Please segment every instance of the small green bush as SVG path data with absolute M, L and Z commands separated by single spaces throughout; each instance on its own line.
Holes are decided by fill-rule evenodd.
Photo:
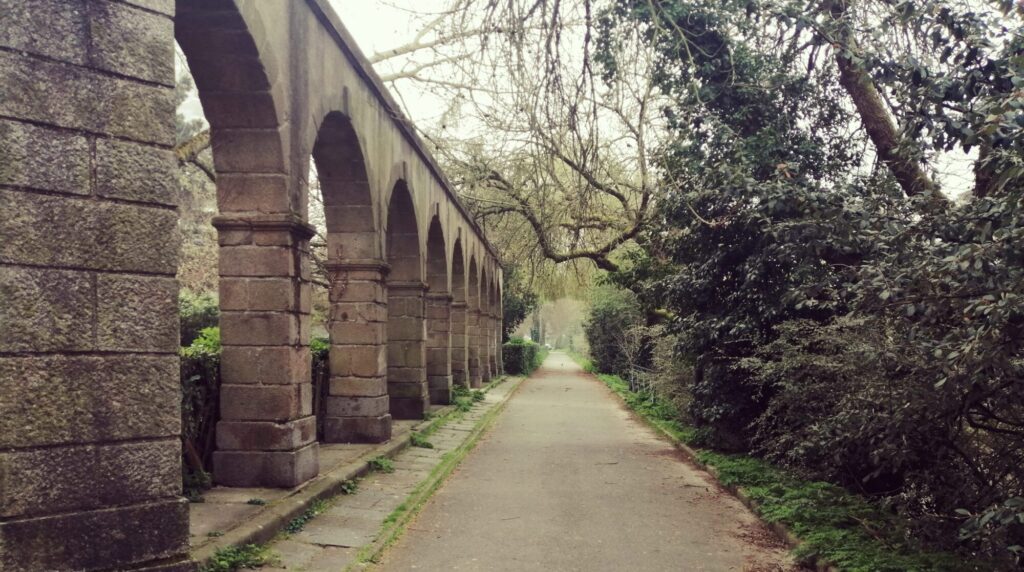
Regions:
M 180 349 L 181 412 L 184 461 L 182 466 L 184 493 L 193 502 L 201 501 L 202 492 L 212 486 L 207 469 L 211 466 L 216 423 L 219 418 L 219 391 L 220 387 L 219 366 L 221 348 L 219 327 L 208 327 L 201 330 L 188 346 Z
M 204 329 L 218 326 L 219 318 L 219 307 L 217 298 L 212 293 L 194 293 L 188 290 L 181 290 L 178 298 L 180 323 L 180 345 L 188 347 L 198 337 Z
M 503 345 L 503 362 L 506 373 L 514 375 L 527 375 L 533 372 L 541 363 L 546 353 L 539 345 L 531 341 L 516 337 Z
M 391 473 L 395 472 L 394 462 L 390 458 L 379 456 L 370 460 L 368 464 L 371 471 L 385 473 Z

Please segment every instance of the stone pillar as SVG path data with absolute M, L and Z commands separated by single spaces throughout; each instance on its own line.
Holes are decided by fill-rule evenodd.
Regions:
M 479 346 L 478 352 L 480 368 L 481 383 L 485 384 L 492 379 L 491 359 L 492 347 L 490 342 L 491 336 L 490 317 L 484 309 L 479 315 L 479 322 L 478 334 L 476 342 Z
M 497 338 L 496 349 L 497 358 L 496 359 L 498 366 L 498 370 L 501 375 L 505 374 L 503 358 L 503 343 L 502 339 L 503 333 L 503 316 L 499 314 L 496 318 L 496 322 L 495 329 Z
M 491 315 L 492 347 L 492 357 L 493 371 L 495 376 L 502 376 L 503 370 L 501 356 L 501 318 L 495 313 Z
M 451 354 L 452 384 L 464 387 L 470 387 L 469 376 L 467 333 L 467 319 L 466 304 L 462 302 L 453 302 L 451 306 L 451 341 L 452 345 Z
M 436 293 L 428 292 L 426 296 L 427 340 L 427 372 L 429 399 L 431 404 L 444 405 L 451 403 L 452 381 L 452 330 L 451 312 L 452 296 L 444 292 Z
M 326 442 L 359 443 L 378 443 L 390 440 L 392 432 L 392 418 L 389 412 L 387 381 L 387 308 L 385 288 L 386 263 L 379 260 L 334 262 L 327 264 L 330 283 L 330 381 L 324 409 L 324 438 Z
M 408 282 L 388 281 L 387 286 L 388 305 L 387 336 L 387 385 L 391 415 L 397 419 L 421 419 L 429 406 L 426 366 L 426 336 L 424 295 L 427 287 L 425 283 L 417 281 Z
M 195 570 L 188 558 L 188 506 L 181 496 L 179 342 L 176 269 L 179 243 L 174 132 L 173 2 L 158 3 L 148 10 L 125 3 L 71 0 L 41 3 L 4 2 L 0 11 L 0 226 L 0 571 L 143 569 L 163 572 Z
M 222 346 L 220 407 L 222 416 L 217 426 L 217 450 L 214 454 L 214 480 L 228 486 L 294 487 L 319 474 L 315 418 L 312 411 L 311 359 L 308 346 L 310 301 L 309 269 L 305 254 L 315 230 L 294 215 L 221 215 L 212 222 L 219 232 L 220 320 Z
M 466 312 L 468 356 L 468 366 L 470 387 L 475 388 L 482 387 L 482 380 L 480 367 L 481 363 L 479 338 L 480 332 L 480 310 L 477 308 L 469 308 Z

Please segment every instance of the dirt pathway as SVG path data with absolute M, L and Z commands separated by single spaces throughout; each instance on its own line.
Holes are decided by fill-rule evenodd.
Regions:
M 743 505 L 715 486 L 707 475 L 681 459 L 675 449 L 624 409 L 617 397 L 563 354 L 555 353 L 512 399 L 496 425 L 424 509 L 405 534 L 385 555 L 379 569 L 391 571 L 418 570 L 588 570 L 744 571 L 765 572 L 792 569 L 786 551 Z

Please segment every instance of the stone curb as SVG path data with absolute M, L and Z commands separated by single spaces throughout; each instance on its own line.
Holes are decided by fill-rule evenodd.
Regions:
M 452 451 L 453 455 L 437 465 L 428 478 L 418 484 L 416 490 L 404 501 L 412 507 L 389 525 L 381 530 L 370 544 L 362 548 L 356 561 L 345 568 L 345 572 L 363 570 L 369 565 L 375 562 L 386 549 L 401 535 L 408 523 L 416 517 L 428 499 L 433 495 L 441 484 L 448 479 L 453 471 L 476 445 L 482 435 L 492 426 L 511 398 L 529 377 L 515 376 L 507 376 L 513 385 L 503 398 L 489 409 L 476 424 L 461 444 Z M 436 472 L 436 468 L 443 466 L 442 470 Z
M 212 541 L 199 545 L 191 550 L 191 559 L 203 566 L 221 549 L 269 542 L 290 522 L 304 513 L 315 501 L 329 499 L 341 493 L 344 482 L 364 476 L 370 472 L 369 460 L 382 456 L 393 458 L 411 445 L 412 434 L 430 427 L 446 418 L 455 411 L 455 405 L 448 405 L 437 411 L 436 417 L 422 421 L 395 436 L 389 441 L 374 447 L 354 461 L 339 466 L 302 485 L 290 495 L 268 504 L 263 510 Z M 486 392 L 509 376 L 503 376 L 483 387 Z
M 781 523 L 769 523 L 760 518 L 760 505 L 748 496 L 742 487 L 735 486 L 727 486 L 721 482 L 719 471 L 714 467 L 700 461 L 695 450 L 639 413 L 632 409 L 618 393 L 607 388 L 628 410 L 632 412 L 648 426 L 662 436 L 685 455 L 689 461 L 713 477 L 716 483 L 735 497 L 769 527 L 775 535 L 791 549 L 799 547 L 803 542 Z M 836 566 L 816 556 L 811 556 L 805 563 L 817 572 L 842 572 Z M 609 387 L 593 374 L 583 372 L 605 388 Z

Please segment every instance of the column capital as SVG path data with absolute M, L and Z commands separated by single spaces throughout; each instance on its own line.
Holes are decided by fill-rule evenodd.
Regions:
M 304 221 L 298 214 L 292 213 L 285 214 L 233 215 L 217 215 L 212 218 L 211 223 L 218 231 L 287 232 L 301 239 L 307 240 L 315 236 L 316 232 L 315 228 Z
M 389 291 L 393 290 L 416 291 L 425 292 L 428 290 L 428 286 L 425 282 L 419 281 L 388 281 L 387 284 Z

